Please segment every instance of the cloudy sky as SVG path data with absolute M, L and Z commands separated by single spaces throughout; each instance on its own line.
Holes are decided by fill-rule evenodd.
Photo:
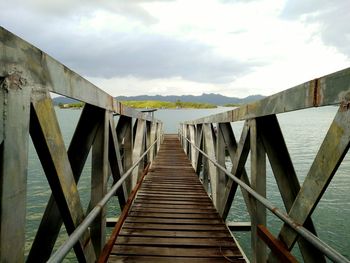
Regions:
M 350 66 L 350 30 L 348 19 L 350 0 L 178 0 L 56 0 L 13 0 L 2 3 L 0 25 L 35 45 L 112 95 L 131 95 L 152 94 L 171 95 L 217 93 L 228 96 L 243 97 L 254 94 L 269 95 L 309 80 Z

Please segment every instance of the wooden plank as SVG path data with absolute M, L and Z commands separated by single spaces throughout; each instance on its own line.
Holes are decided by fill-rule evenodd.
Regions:
M 222 220 L 218 218 L 209 218 L 211 219 L 205 218 L 165 218 L 145 217 L 134 217 L 129 215 L 126 221 L 124 222 L 133 223 L 146 223 L 167 224 L 186 224 L 207 225 L 215 225 L 222 224 Z
M 314 160 L 302 186 L 289 212 L 289 216 L 294 219 L 296 223 L 303 225 L 308 217 L 310 217 L 314 209 L 318 203 L 342 161 L 350 146 L 350 126 L 348 125 L 350 120 L 350 111 L 346 108 L 340 107 Z M 297 234 L 292 229 L 286 225 L 284 225 L 281 230 L 278 237 L 279 239 L 284 241 L 289 250 L 292 248 L 297 238 Z
M 193 259 L 210 257 L 212 259 L 224 260 L 238 258 L 240 263 L 243 258 L 228 229 L 211 202 L 193 169 L 184 173 L 169 173 L 173 168 L 164 169 L 164 164 L 171 162 L 183 166 L 183 162 L 177 162 L 171 158 L 173 153 L 178 154 L 180 149 L 179 142 L 166 136 L 165 141 L 151 169 L 148 177 L 144 182 L 137 196 L 113 248 L 112 254 L 117 253 L 120 258 L 110 257 L 109 261 L 118 260 L 128 260 L 155 256 L 159 258 L 184 258 L 189 257 Z M 191 167 L 192 163 L 187 163 L 187 167 Z M 171 150 L 163 151 L 171 146 Z M 204 247 L 207 251 L 201 251 Z
M 168 247 L 166 246 L 183 247 L 230 247 L 230 248 L 235 247 L 231 237 L 215 237 L 217 238 L 210 237 L 206 238 L 200 237 L 196 238 L 182 237 L 184 238 L 178 237 L 143 237 L 123 236 L 119 236 L 116 241 L 116 245 L 142 245 L 147 244 L 147 246 Z
M 276 115 L 271 115 L 258 119 L 257 121 L 261 122 L 261 137 L 275 177 L 286 211 L 289 212 L 300 189 L 300 185 L 291 159 L 286 145 Z M 308 242 L 301 238 L 302 239 L 298 239 L 298 243 L 305 262 L 325 262 L 325 257 L 319 253 L 317 249 Z M 309 217 L 306 221 L 304 226 L 317 236 L 311 217 Z M 270 253 L 269 260 L 272 261 L 273 254 Z
M 170 208 L 152 207 L 134 206 L 132 211 L 135 212 L 148 212 L 153 211 L 148 208 L 155 208 L 157 212 L 155 213 L 163 213 L 167 214 L 171 213 L 178 214 L 189 214 L 194 216 L 197 214 L 203 214 L 207 215 L 213 213 L 211 214 L 215 214 L 217 213 L 216 209 L 212 208 L 203 209 L 187 209 L 183 208 L 179 209 Z
M 160 247 L 144 246 L 115 245 L 112 251 L 112 254 L 127 255 L 139 255 L 146 256 L 150 255 L 155 256 L 171 256 L 175 255 L 178 257 L 209 257 L 207 258 L 214 257 L 241 257 L 240 251 L 236 248 L 221 248 L 218 246 L 214 248 L 207 247 L 187 248 L 178 248 L 170 246 L 171 247 Z
M 91 202 L 90 200 L 91 207 L 95 207 L 105 195 L 107 192 L 108 170 L 109 146 L 109 129 L 110 123 L 109 114 L 106 110 L 103 117 L 101 120 L 101 124 L 97 132 L 92 149 L 92 160 L 91 183 Z M 105 243 L 106 237 L 106 208 L 104 207 L 99 214 L 95 219 L 90 226 L 90 232 L 92 244 L 93 244 L 96 256 L 98 258 L 102 250 Z
M 213 207 L 212 205 L 194 204 L 168 204 L 150 203 L 134 203 L 134 207 L 154 208 L 160 208 L 179 209 L 187 209 L 191 210 L 193 209 L 200 210 L 204 210 L 213 209 Z
M 100 118 L 103 117 L 103 110 L 88 104 L 85 104 L 73 136 L 67 153 L 74 176 L 75 181 L 78 182 L 91 147 L 96 134 Z M 27 262 L 43 262 L 47 261 L 51 254 L 56 240 L 58 236 L 63 221 L 53 195 L 51 195 L 40 224 L 27 259 Z
M 25 85 L 20 74 L 15 73 L 6 75 L 0 75 L 0 90 L 1 120 L 0 124 L 1 128 L 0 163 L 0 260 L 3 262 L 24 262 L 25 237 L 26 207 L 27 179 L 28 153 L 28 139 L 30 108 L 30 98 L 31 88 Z M 4 54 L 3 46 L 0 41 L 0 56 Z M 0 66 L 0 70 L 4 66 L 1 61 Z M 6 73 L 3 70 L 1 74 Z
M 187 237 L 191 238 L 204 237 L 210 238 L 221 237 L 227 237 L 232 238 L 230 234 L 228 233 L 226 229 L 225 230 L 209 231 L 211 232 L 196 230 L 198 231 L 184 230 L 179 230 L 175 231 L 169 230 L 159 230 L 137 229 L 129 229 L 125 228 L 120 232 L 120 236 L 142 236 L 163 237 Z
M 151 211 L 143 212 L 133 211 L 129 213 L 130 218 L 131 217 L 145 217 L 152 218 L 150 217 L 161 218 L 174 218 L 172 219 L 181 218 L 189 219 L 191 218 L 196 219 L 200 219 L 200 218 L 204 219 L 208 219 L 212 218 L 217 219 L 219 214 L 215 213 L 201 213 L 197 214 L 187 213 L 174 213 L 174 211 L 170 212 L 164 212 L 162 213 L 157 210 L 153 210 Z
M 143 262 L 154 263 L 166 263 L 170 262 L 179 263 L 227 263 L 228 259 L 224 257 L 218 258 L 209 258 L 199 257 L 195 258 L 191 257 L 167 257 L 161 256 L 163 257 L 141 256 L 121 256 L 111 255 L 110 260 L 113 262 L 140 262 L 145 263 Z M 233 259 L 231 258 L 229 262 L 246 262 L 244 261 L 246 260 L 237 258 Z
M 266 155 L 265 150 L 263 146 L 260 134 L 260 123 L 254 119 L 249 121 L 250 129 L 250 137 L 251 159 L 251 185 L 254 190 L 262 196 L 266 198 Z M 251 222 L 252 226 L 251 233 L 252 255 L 252 262 L 266 262 L 267 255 L 266 244 L 262 240 L 258 238 L 258 224 L 266 225 L 266 208 L 260 203 L 253 199 L 252 202 L 252 213 Z
M 68 233 L 72 233 L 79 224 L 83 221 L 84 213 L 79 196 L 78 191 L 65 147 L 51 99 L 47 96 L 37 98 L 32 104 L 30 127 L 30 131 L 32 138 L 35 147 L 49 183 L 64 222 Z M 85 232 L 79 241 L 74 247 L 77 258 L 83 260 L 90 262 L 95 261 L 95 255 L 89 233 Z
M 227 230 L 226 226 L 221 224 L 216 225 L 208 224 L 199 225 L 195 224 L 192 225 L 188 224 L 183 225 L 179 224 L 166 224 L 146 223 L 132 223 L 126 222 L 123 227 L 125 228 L 144 229 L 165 230 L 192 230 L 190 231 L 199 230 L 213 231 L 220 230 Z

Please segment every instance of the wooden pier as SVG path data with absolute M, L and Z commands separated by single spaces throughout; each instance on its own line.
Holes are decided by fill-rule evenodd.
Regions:
M 157 156 L 143 182 L 131 209 L 124 223 L 120 233 L 111 251 L 108 262 L 245 262 L 242 255 L 226 225 L 216 210 L 193 169 L 181 146 L 177 136 L 166 135 L 163 143 Z
M 313 213 L 327 190 L 350 147 L 350 68 L 329 74 L 234 109 L 193 120 L 187 120 L 180 124 L 177 136 L 163 135 L 163 123 L 150 114 L 127 107 L 44 52 L 0 26 L 0 128 L 0 262 L 38 262 L 61 263 L 73 248 L 77 262 L 94 263 L 106 255 L 110 262 L 244 262 L 245 258 L 227 227 L 236 231 L 249 231 L 251 243 L 247 253 L 253 263 L 302 261 L 313 263 L 338 262 L 350 262 L 349 258 L 319 239 Z M 331 105 L 339 107 L 308 171 L 304 174 L 297 173 L 277 117 L 282 113 Z M 29 181 L 33 188 L 39 186 L 28 174 L 30 139 L 49 185 L 49 189 L 40 189 L 40 198 L 46 205 L 32 242 L 27 226 L 34 222 L 28 209 Z M 70 142 L 65 141 L 51 92 L 83 102 L 84 106 Z M 245 222 L 228 222 L 229 211 L 240 199 L 236 197 L 240 190 L 250 219 Z M 114 198 L 122 212 L 112 236 L 116 238 L 106 244 L 107 210 L 115 208 Z M 272 225 L 267 220 L 268 210 L 283 223 L 274 236 L 270 231 Z M 277 189 L 282 204 L 274 204 L 268 198 L 270 189 Z M 55 250 L 63 224 L 69 237 L 59 248 Z M 241 134 L 234 130 L 231 124 L 244 121 Z M 90 189 L 78 188 L 79 181 L 90 180 Z M 277 187 L 267 187 L 267 177 L 270 173 Z M 81 200 L 88 190 L 90 200 Z M 295 252 L 296 243 L 301 255 Z M 91 169 L 87 165 L 91 155 Z M 49 196 L 41 195 L 48 190 Z

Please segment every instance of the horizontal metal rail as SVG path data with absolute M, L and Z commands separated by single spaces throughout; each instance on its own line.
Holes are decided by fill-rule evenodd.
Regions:
M 130 169 L 122 175 L 120 179 L 116 182 L 105 196 L 101 200 L 91 211 L 64 243 L 61 247 L 59 247 L 55 253 L 49 258 L 48 263 L 55 263 L 61 262 L 68 253 L 71 250 L 82 235 L 87 229 L 101 211 L 102 209 L 110 199 L 110 198 L 114 196 L 116 192 L 125 180 L 129 177 L 133 170 L 143 159 L 146 155 L 158 141 L 162 137 L 158 137 L 150 146 L 133 165 Z
M 192 144 L 196 150 L 197 150 L 210 161 L 218 168 L 244 189 L 252 196 L 263 205 L 279 218 L 286 223 L 306 240 L 309 242 L 331 260 L 334 262 L 343 263 L 350 263 L 350 261 L 342 255 L 337 251 L 321 240 L 308 230 L 301 225 L 297 223 L 290 217 L 275 206 L 268 200 L 264 197 L 259 194 L 253 189 L 236 177 L 229 171 L 219 164 L 193 143 L 189 139 L 185 138 L 188 142 Z

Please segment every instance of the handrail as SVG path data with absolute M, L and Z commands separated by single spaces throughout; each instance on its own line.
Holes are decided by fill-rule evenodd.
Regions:
M 110 199 L 116 192 L 122 184 L 130 175 L 135 167 L 139 165 L 139 164 L 147 154 L 160 139 L 162 137 L 158 137 L 141 156 L 121 177 L 113 186 L 110 190 L 101 200 L 91 211 L 85 218 L 81 223 L 63 244 L 57 250 L 49 259 L 47 262 L 52 263 L 61 262 L 63 259 L 73 247 L 82 235 L 87 229 L 101 211 L 102 209 Z
M 330 259 L 335 262 L 342 263 L 346 262 L 350 263 L 350 260 L 347 259 L 338 252 L 301 225 L 297 224 L 294 220 L 275 206 L 268 200 L 255 191 L 241 180 L 232 174 L 203 151 L 187 138 L 185 138 L 189 143 L 204 156 L 209 160 L 218 168 L 244 189 L 252 196 L 263 205 L 279 218 L 286 223 L 306 240 L 314 246 Z

